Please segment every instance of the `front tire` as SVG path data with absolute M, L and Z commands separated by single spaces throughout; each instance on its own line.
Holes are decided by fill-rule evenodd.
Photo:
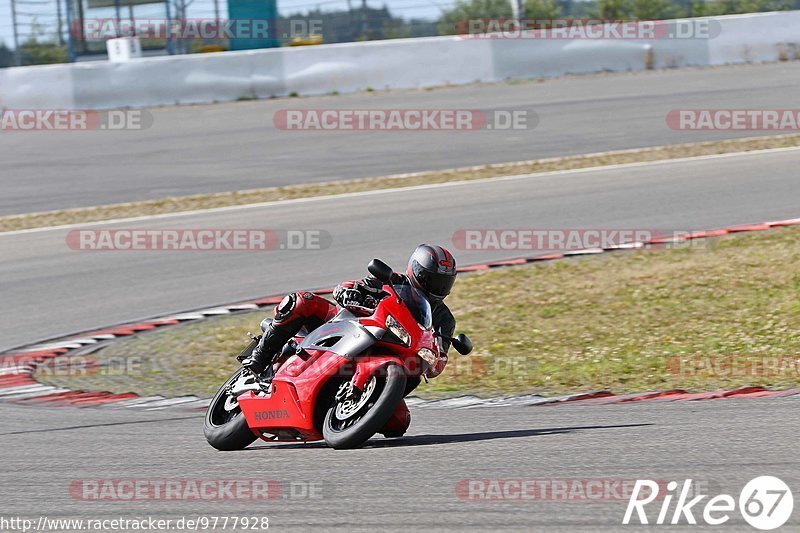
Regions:
M 402 368 L 395 364 L 391 364 L 386 367 L 386 378 L 374 376 L 365 388 L 363 395 L 368 395 L 367 399 L 360 399 L 356 409 L 350 414 L 342 402 L 334 400 L 325 417 L 323 425 L 323 435 L 327 444 L 334 449 L 350 449 L 359 447 L 380 430 L 389 420 L 398 404 L 402 400 L 406 385 L 406 375 Z
M 207 410 L 204 422 L 204 435 L 209 444 L 218 450 L 225 451 L 242 450 L 257 439 L 250 429 L 242 412 L 235 400 L 228 393 L 229 387 L 243 376 L 244 369 L 240 368 L 223 385 L 211 401 Z

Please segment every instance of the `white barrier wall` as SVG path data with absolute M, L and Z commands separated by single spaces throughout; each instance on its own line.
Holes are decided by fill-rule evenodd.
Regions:
M 72 74 L 75 64 L 61 64 L 35 67 L 24 67 L 0 69 L 0 108 L 35 109 L 67 109 L 75 107 L 75 100 L 72 85 Z
M 468 40 L 453 36 L 427 38 L 375 41 L 364 43 L 349 43 L 281 49 L 284 67 L 283 74 L 286 84 L 285 91 L 289 93 L 293 91 L 299 94 L 324 94 L 332 91 L 349 92 L 363 90 L 369 86 L 375 89 L 394 88 L 413 88 L 436 85 L 460 84 L 493 79 L 490 42 L 486 41 Z
M 637 41 L 609 40 L 604 41 L 596 40 L 534 40 L 520 39 L 508 40 L 492 40 L 492 80 L 521 79 L 540 77 L 552 77 L 570 73 L 574 74 L 605 71 L 615 71 L 642 70 L 647 68 L 648 53 L 651 49 L 651 43 Z
M 786 50 L 800 53 L 800 11 L 765 13 L 721 17 L 722 30 L 719 36 L 709 41 L 709 61 L 712 65 L 733 63 L 775 61 L 781 52 Z M 790 52 L 788 59 L 800 59 L 800 55 L 794 58 Z
M 555 76 L 571 73 L 636 70 L 696 65 L 709 65 L 800 58 L 800 11 L 727 16 L 710 19 L 720 30 L 713 38 L 632 40 L 475 39 L 454 36 L 348 43 L 316 46 L 135 59 L 125 63 L 98 62 L 0 69 L 0 108 L 97 109 L 198 103 L 299 94 L 306 95 L 360 91 L 365 89 L 408 88 Z

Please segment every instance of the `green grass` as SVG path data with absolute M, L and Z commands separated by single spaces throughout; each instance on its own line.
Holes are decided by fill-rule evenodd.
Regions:
M 607 389 L 617 393 L 669 388 L 707 390 L 751 384 L 779 387 L 797 386 L 800 381 L 796 366 L 775 376 L 721 375 L 708 371 L 679 376 L 669 362 L 675 358 L 717 357 L 721 360 L 745 360 L 769 355 L 797 357 L 800 351 L 800 227 L 727 237 L 673 249 L 623 252 L 462 275 L 448 301 L 458 321 L 458 330 L 468 333 L 476 344 L 474 353 L 466 358 L 454 353 L 443 375 L 418 389 L 420 395 L 431 397 L 470 393 L 484 395 L 536 392 L 546 394 Z M 140 357 L 144 361 L 140 375 L 79 377 L 48 379 L 55 384 L 76 388 L 153 393 L 210 395 L 236 366 L 234 357 L 246 342 L 245 332 L 256 331 L 264 310 L 172 327 L 114 343 L 96 357 Z

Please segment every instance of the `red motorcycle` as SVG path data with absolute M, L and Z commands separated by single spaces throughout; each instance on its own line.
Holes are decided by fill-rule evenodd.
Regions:
M 409 285 L 391 285 L 393 270 L 379 259 L 369 263 L 368 271 L 384 283 L 382 296 L 374 309 L 361 309 L 369 315 L 360 317 L 343 308 L 333 319 L 307 334 L 296 337 L 285 346 L 272 379 L 264 380 L 241 368 L 222 386 L 209 405 L 205 419 L 204 430 L 207 441 L 218 450 L 241 450 L 258 438 L 271 442 L 298 442 L 323 440 L 335 449 L 357 448 L 378 432 L 387 437 L 402 436 L 410 423 L 410 415 L 403 398 L 420 383 L 427 369 L 437 364 L 439 356 L 437 334 L 433 331 L 431 306 L 423 293 Z M 467 335 L 461 334 L 449 340 L 458 352 L 466 356 L 473 348 Z M 243 360 L 257 344 L 257 337 L 237 359 Z

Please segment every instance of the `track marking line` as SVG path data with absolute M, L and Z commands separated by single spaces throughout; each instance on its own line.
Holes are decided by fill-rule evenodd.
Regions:
M 800 151 L 800 147 L 782 147 L 767 149 L 685 157 L 642 162 L 624 163 L 534 173 L 483 178 L 472 180 L 464 180 L 400 187 L 291 199 L 187 211 L 113 219 L 100 221 L 59 225 L 0 232 L 0 237 L 37 233 L 75 228 L 85 228 L 129 222 L 137 222 L 194 216 L 198 215 L 222 213 L 281 205 L 291 205 L 321 201 L 414 191 L 463 186 L 471 184 L 482 184 L 490 182 L 501 182 L 613 170 L 684 163 L 689 162 L 752 156 L 767 155 L 786 152 Z
M 52 386 L 48 386 L 40 384 L 32 384 L 30 385 L 7 388 L 0 390 L 0 397 L 12 397 L 19 394 L 35 393 L 40 392 L 49 394 L 57 388 Z

